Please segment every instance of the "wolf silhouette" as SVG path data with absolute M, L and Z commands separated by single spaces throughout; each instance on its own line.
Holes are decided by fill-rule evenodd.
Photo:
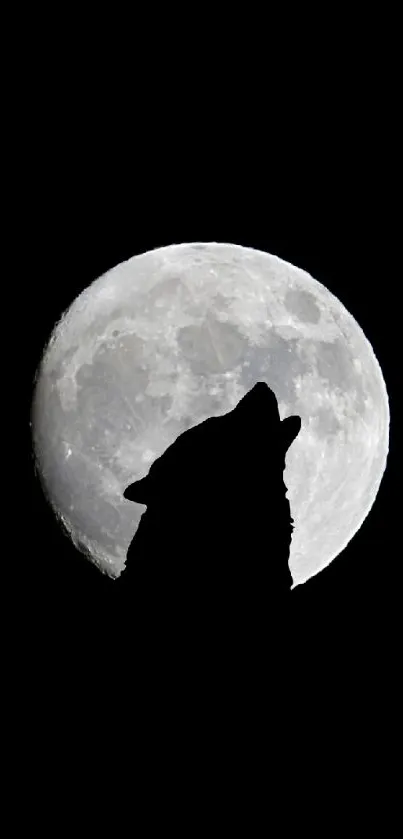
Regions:
M 288 561 L 293 525 L 283 477 L 286 453 L 300 431 L 301 419 L 296 415 L 280 421 L 276 395 L 264 382 L 258 382 L 240 401 L 233 410 L 222 416 L 210 418 L 186 431 L 153 463 L 147 476 L 127 487 L 124 493 L 126 499 L 148 505 L 128 551 L 126 567 L 118 583 L 132 599 L 133 608 L 166 625 L 173 621 L 228 623 L 238 619 L 249 620 L 263 614 L 289 593 L 292 582 Z

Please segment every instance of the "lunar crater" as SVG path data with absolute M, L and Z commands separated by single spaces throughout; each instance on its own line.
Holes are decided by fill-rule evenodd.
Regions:
M 304 323 L 313 324 L 319 323 L 321 316 L 321 312 L 320 308 L 315 301 L 313 295 L 305 291 L 294 289 L 286 292 L 284 302 L 286 309 Z

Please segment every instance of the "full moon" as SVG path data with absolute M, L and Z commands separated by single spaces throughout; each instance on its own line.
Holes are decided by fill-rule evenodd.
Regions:
M 54 328 L 38 368 L 34 383 L 31 418 L 35 465 L 47 499 L 77 548 L 109 576 L 118 577 L 124 568 L 126 553 L 146 507 L 125 500 L 122 493 L 128 484 L 146 475 L 151 465 L 184 430 L 212 416 L 228 413 L 257 381 L 266 381 L 277 397 L 281 419 L 294 414 L 302 418 L 301 431 L 288 451 L 284 476 L 294 524 L 289 563 L 294 586 L 304 582 L 330 564 L 354 536 L 373 505 L 386 466 L 389 436 L 389 407 L 385 382 L 373 349 L 355 319 L 332 293 L 304 271 L 271 254 L 231 244 L 193 243 L 160 248 L 129 259 L 101 276 L 79 295 Z M 250 440 L 250 458 L 260 457 Z

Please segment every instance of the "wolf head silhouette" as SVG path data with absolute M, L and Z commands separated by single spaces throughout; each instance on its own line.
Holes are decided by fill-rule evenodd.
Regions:
M 123 494 L 126 499 L 148 505 L 176 484 L 181 471 L 185 482 L 191 470 L 196 479 L 202 479 L 194 473 L 198 466 L 203 473 L 210 469 L 211 491 L 217 476 L 217 464 L 222 469 L 231 467 L 240 473 L 242 468 L 251 478 L 266 467 L 270 470 L 266 476 L 270 484 L 284 470 L 286 453 L 300 431 L 301 421 L 300 416 L 291 416 L 280 422 L 277 400 L 272 390 L 264 382 L 258 382 L 239 402 L 232 411 L 220 417 L 211 418 L 183 433 L 174 442 L 151 466 L 148 475 L 128 486 Z M 268 453 L 271 462 L 266 464 L 262 459 Z M 191 462 L 186 459 L 193 447 Z M 198 437 L 202 446 L 197 450 Z
M 175 585 L 205 592 L 226 588 L 238 589 L 238 596 L 250 589 L 289 589 L 292 581 L 288 566 L 288 560 L 292 529 L 292 521 L 283 476 L 286 453 L 301 428 L 301 417 L 293 416 L 280 421 L 276 396 L 264 382 L 258 382 L 239 402 L 233 410 L 222 416 L 211 418 L 184 432 L 152 465 L 147 476 L 130 485 L 123 494 L 126 499 L 147 505 L 128 555 L 133 554 L 132 569 L 141 563 L 153 571 L 154 579 L 164 579 L 165 588 L 174 579 Z

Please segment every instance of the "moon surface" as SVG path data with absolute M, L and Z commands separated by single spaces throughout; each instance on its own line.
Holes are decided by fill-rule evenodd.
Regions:
M 357 322 L 334 295 L 304 271 L 271 254 L 231 244 L 195 243 L 163 247 L 131 258 L 98 278 L 76 298 L 54 329 L 37 371 L 34 384 L 31 419 L 36 469 L 52 509 L 78 549 L 111 577 L 118 577 L 124 568 L 126 553 L 146 507 L 125 500 L 122 493 L 128 484 L 146 475 L 152 462 L 186 429 L 208 418 L 229 412 L 256 381 L 266 381 L 277 396 L 280 418 L 300 414 L 303 428 L 287 453 L 284 477 L 294 525 L 289 564 L 295 587 L 325 568 L 343 550 L 360 527 L 374 503 L 386 465 L 389 439 L 389 407 L 385 382 L 373 349 Z M 250 440 L 250 457 L 259 457 Z

